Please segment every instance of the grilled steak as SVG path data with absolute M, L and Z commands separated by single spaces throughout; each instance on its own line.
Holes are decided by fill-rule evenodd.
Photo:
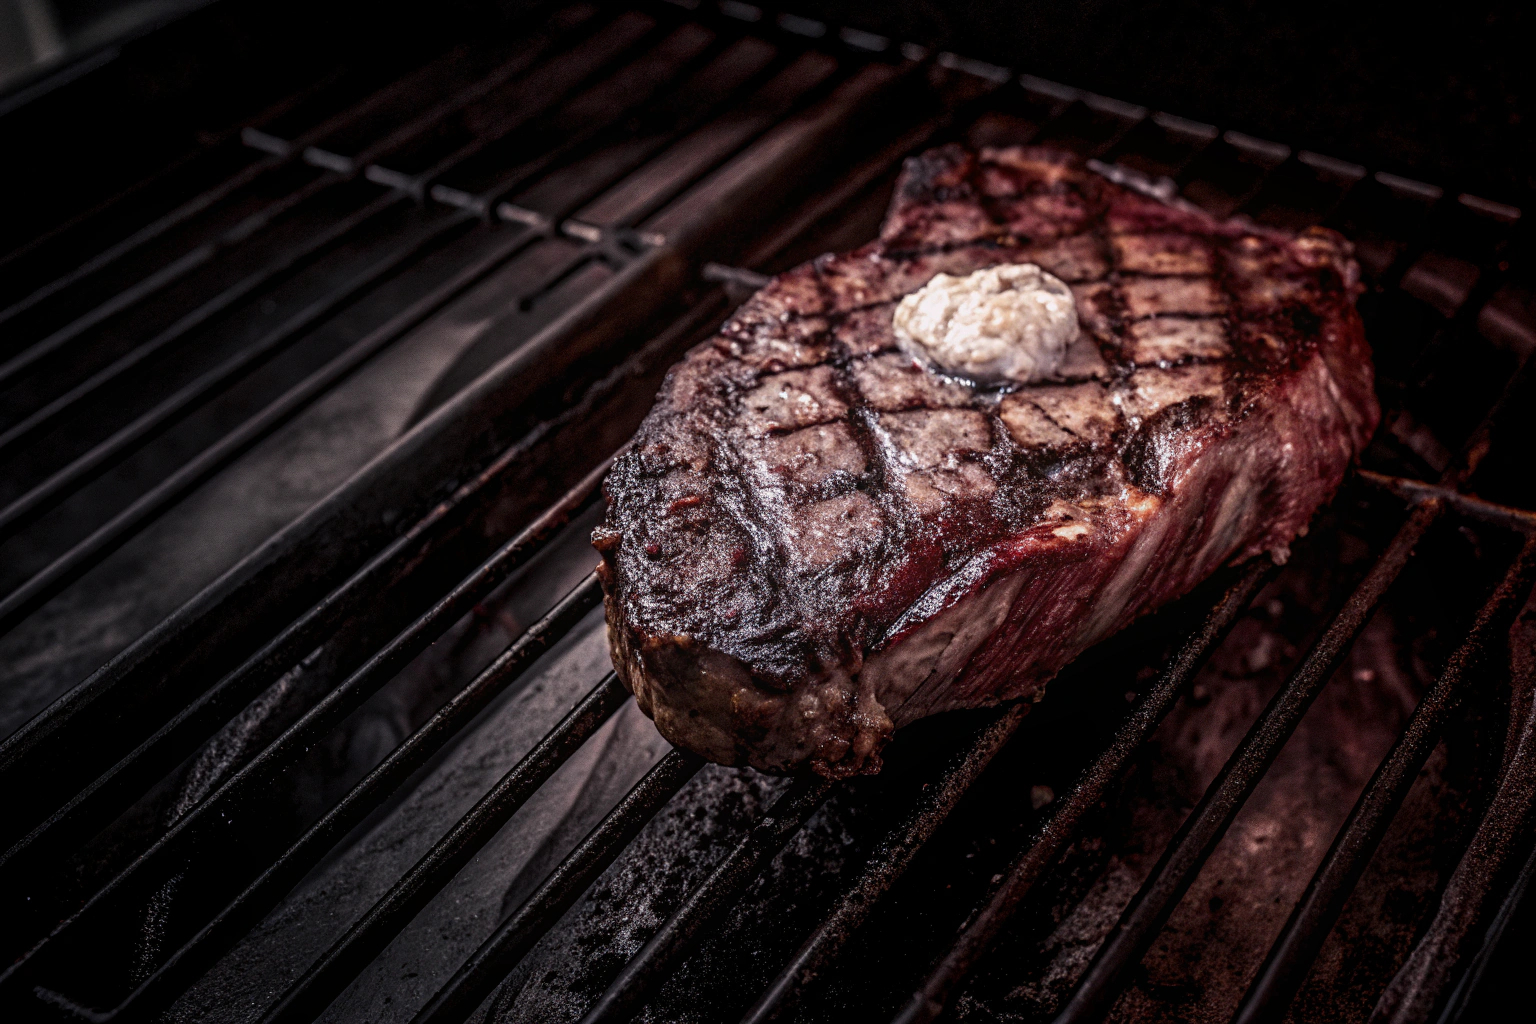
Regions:
M 936 711 L 1039 696 L 1045 683 L 1081 651 L 1191 588 L 1222 564 L 1269 552 L 1278 559 L 1334 490 L 1378 423 L 1369 353 L 1353 303 L 1359 275 L 1345 240 L 1320 228 L 1293 235 L 1215 218 L 1111 184 L 1066 154 L 1023 148 L 969 152 L 951 145 L 908 161 L 879 240 L 851 253 L 827 255 L 777 277 L 673 369 L 634 444 L 609 476 L 607 519 L 595 533 L 614 665 L 667 738 L 716 761 L 782 771 L 807 766 L 831 777 L 878 770 L 880 748 L 895 728 Z M 939 374 L 897 351 L 891 323 L 895 302 L 942 272 L 958 276 L 1001 263 L 1034 263 L 1071 285 L 1082 329 L 1055 380 L 991 390 Z

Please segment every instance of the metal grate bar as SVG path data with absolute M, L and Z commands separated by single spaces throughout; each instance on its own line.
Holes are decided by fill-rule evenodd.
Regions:
M 632 1017 L 656 986 L 662 983 L 689 954 L 704 931 L 725 914 L 731 904 L 820 805 L 832 788 L 831 781 L 813 776 L 799 779 L 776 802 L 683 904 L 627 963 L 620 973 L 582 1018 L 580 1024 L 616 1023 Z
M 1081 98 L 1054 111 L 1031 141 L 1037 144 L 1052 144 L 1074 149 L 1089 157 L 1099 156 L 1110 151 L 1145 119 L 1147 111 L 1143 108 L 1111 101 L 1113 108 L 1106 106 L 1104 98 L 1084 94 Z
M 1355 474 L 1361 480 L 1388 491 L 1411 502 L 1434 498 L 1439 499 L 1464 516 L 1513 530 L 1528 533 L 1536 530 L 1536 512 L 1492 502 L 1442 486 L 1359 468 Z
M 72 847 L 105 826 L 145 790 L 187 756 L 284 671 L 322 641 L 326 633 L 349 621 L 395 581 L 405 577 L 410 566 L 437 550 L 461 528 L 462 517 L 489 483 L 500 478 L 512 460 L 510 454 L 433 511 L 217 684 L 197 698 L 0 856 L 0 878 L 29 873 L 64 859 Z M 611 459 L 601 464 L 485 563 L 483 585 L 487 592 L 540 550 L 563 524 L 591 503 Z
M 365 120 L 370 115 L 393 126 L 404 113 L 406 125 L 436 112 L 452 112 L 466 105 L 460 99 L 472 89 L 478 98 L 512 80 L 559 45 L 571 43 L 601 23 L 595 20 L 601 10 L 588 4 L 558 5 L 542 0 L 521 16 L 520 21 L 535 20 L 542 8 L 548 15 L 490 68 L 463 77 L 475 81 L 455 87 L 450 83 L 461 76 L 454 64 L 479 50 L 485 60 L 491 60 L 502 33 L 464 45 L 382 88 L 356 106 L 326 120 L 323 124 L 304 130 L 291 139 L 283 138 L 276 140 L 290 152 L 308 160 L 313 152 L 322 151 L 356 163 L 352 152 L 364 152 L 377 143 L 371 140 L 378 131 Z M 424 110 L 416 107 L 412 96 L 443 94 Z M 407 105 L 408 111 L 381 109 L 395 100 Z M 434 76 L 448 79 L 444 84 L 434 83 Z
M 1359 587 L 1355 589 L 1301 665 L 1273 699 L 1186 820 L 1090 964 L 1053 1024 L 1098 1020 L 1117 999 L 1130 971 L 1140 960 L 1263 775 L 1411 555 L 1414 548 L 1445 508 L 1434 500 L 1416 507 Z
M 690 182 L 716 166 L 788 114 L 793 107 L 835 78 L 838 63 L 824 55 L 806 51 L 790 58 L 774 73 L 777 60 L 759 67 L 759 44 L 749 47 L 750 37 L 738 41 L 725 54 L 743 55 L 754 64 L 753 83 L 771 74 L 748 98 L 679 140 L 657 161 L 574 214 L 591 225 L 633 226 L 677 195 Z M 678 105 L 697 103 L 678 95 Z M 786 56 L 772 50 L 775 59 Z
M 277 327 L 180 388 L 0 510 L 0 539 L 9 536 L 88 482 L 95 474 L 119 461 L 184 416 L 220 388 L 269 359 L 300 336 L 372 289 L 375 285 L 470 223 L 469 217 L 450 217 L 374 263 L 350 280 L 302 308 Z M 50 403 L 0 439 L 0 450 L 17 434 L 35 433 L 101 388 L 116 382 L 132 368 L 200 323 L 188 323 L 189 318 L 177 323 L 176 328 L 147 343 Z
M 247 166 L 231 178 L 176 208 L 57 278 L 0 310 L 0 325 L 4 324 L 94 273 L 109 266 L 117 260 L 195 215 L 210 207 L 233 192 L 255 181 L 267 170 L 287 162 L 279 158 L 270 158 Z M 0 261 L 0 267 L 9 264 L 13 256 Z
M 263 1024 L 308 1020 L 315 1018 L 392 939 L 529 799 L 628 699 L 629 693 L 611 671 L 569 714 L 505 775 L 382 897 L 295 982 L 261 1018 Z
M 251 792 L 255 792 L 323 736 L 471 608 L 490 589 L 489 576 L 500 568 L 495 558 L 462 583 L 311 708 L 259 754 L 168 828 L 153 844 L 74 913 L 0 975 L 0 991 L 35 973 L 37 956 L 88 925 L 120 895 L 174 872 L 176 862 L 196 845 L 206 843 Z M 322 819 L 332 843 L 388 793 L 378 788 L 387 777 L 397 784 L 408 774 L 404 766 L 434 750 L 452 735 L 449 724 L 458 725 L 524 671 L 600 602 L 600 588 L 591 576 L 487 668 L 448 705 L 395 751 L 383 765 Z M 318 844 L 314 828 L 280 863 L 300 860 L 297 849 L 317 858 L 331 843 Z M 532 551 L 507 545 L 502 554 L 528 556 Z M 288 880 L 296 881 L 308 864 Z
M 85 474 L 125 452 L 145 437 L 153 425 L 169 420 L 173 400 L 188 405 L 191 399 L 179 393 L 166 401 L 165 407 L 146 415 L 81 458 L 0 512 L 0 536 L 14 520 L 33 516 L 74 487 L 81 485 Z M 40 572 L 39 579 L 26 582 L 7 602 L 0 602 L 0 629 L 6 628 L 11 618 L 11 603 L 22 605 L 17 597 L 26 597 L 25 610 L 14 613 L 15 617 L 26 614 L 95 559 L 75 557 L 77 552 L 72 551 Z M 540 221 L 544 235 L 549 233 L 549 221 L 557 221 L 612 185 L 628 168 L 614 167 L 600 184 L 593 184 L 579 194 L 568 197 L 556 215 Z M 657 139 L 655 145 L 660 146 L 709 116 L 715 106 L 696 111 Z M 97 558 L 111 550 L 111 546 L 98 543 L 99 533 L 82 544 Z M 612 259 L 623 258 L 623 251 L 614 248 L 605 236 L 598 240 L 600 249 Z M 226 377 L 237 371 L 236 364 L 247 365 L 252 358 L 243 354 L 233 358 L 226 366 Z M 496 188 L 503 193 L 511 191 L 512 183 L 503 180 Z M 215 385 L 205 377 L 197 386 L 206 391 Z M 454 219 L 440 230 L 451 230 L 463 221 Z M 585 142 L 595 132 L 585 132 L 576 142 Z M 61 573 L 61 561 L 68 567 L 69 573 Z M 563 146 L 557 149 L 562 153 L 573 147 Z M 515 179 L 522 180 L 526 175 L 520 171 Z M 120 539 L 127 531 L 118 531 Z M 331 296 L 339 302 L 341 295 Z M 626 102 L 637 99 L 631 95 Z
M 735 47 L 728 46 L 685 81 L 643 73 L 636 82 L 615 75 L 572 102 L 604 102 L 610 117 L 558 118 L 555 122 L 566 137 L 558 145 L 518 165 L 512 173 L 474 192 L 429 183 L 447 172 L 434 169 L 418 175 L 389 171 L 400 179 L 400 187 L 425 194 L 436 201 L 497 216 L 510 221 L 535 225 L 593 245 L 606 257 L 646 241 L 634 233 L 595 226 L 573 219 L 580 211 L 630 184 L 629 174 L 644 166 L 646 161 L 717 116 L 736 117 L 735 143 L 745 145 L 814 88 L 800 82 L 786 89 L 787 74 L 775 77 L 765 85 L 769 96 L 751 91 L 763 82 L 774 65 L 778 54 L 754 54 L 749 71 L 743 75 L 731 67 Z M 612 126 L 612 118 L 650 102 L 649 116 L 666 119 L 667 130 L 648 130 L 641 145 L 631 146 L 620 163 L 609 165 L 602 188 L 585 187 L 579 199 L 561 201 L 556 209 L 549 211 L 547 196 L 539 196 L 540 211 L 529 210 L 509 202 L 522 189 L 562 164 L 569 167 L 598 146 Z M 672 187 L 654 190 L 652 201 L 665 202 L 675 197 L 681 183 L 673 182 Z M 697 101 L 702 82 L 705 91 L 724 92 L 705 103 Z M 746 96 L 750 114 L 732 106 Z M 771 109 L 757 109 L 765 97 Z
M 433 997 L 413 1019 L 411 1024 L 456 1024 L 463 1021 L 633 839 L 650 819 L 703 767 L 704 760 L 689 752 L 673 749 L 607 815 Z
M 1511 273 L 1511 261 L 1507 259 L 1507 249 L 1512 233 L 1500 230 L 1501 241 L 1478 246 L 1475 259 L 1476 279 L 1445 322 L 1440 338 L 1448 338 L 1452 329 L 1476 333 L 1476 320 L 1481 310 Z M 1389 281 L 1401 288 L 1408 271 L 1425 255 L 1444 247 L 1460 248 L 1452 243 L 1459 224 L 1464 230 L 1470 222 L 1486 220 L 1449 196 L 1444 196 L 1427 210 L 1424 227 L 1408 245 L 1389 271 Z M 1486 230 L 1490 225 L 1482 222 L 1476 226 Z
M 736 109 L 738 142 L 742 144 L 769 126 L 815 87 L 792 76 L 790 68 L 769 80 L 768 76 L 782 55 L 778 52 L 746 54 L 740 42 L 728 46 L 686 81 L 664 83 L 668 92 L 655 98 L 651 116 L 665 117 L 670 125 L 668 131 L 647 136 L 646 145 L 630 154 L 631 166 L 639 167 L 644 160 L 704 124 L 752 89 L 762 84 L 767 95 L 758 94 L 748 105 L 750 113 Z M 610 127 L 609 119 L 589 113 L 583 119 L 564 115 L 557 121 L 568 137 L 546 153 L 520 163 L 512 175 L 474 194 L 472 203 L 485 210 L 496 209 L 521 189 L 563 162 L 568 166 L 596 147 L 592 144 Z M 651 100 L 649 93 L 662 93 L 658 85 L 650 81 L 630 82 L 616 76 L 582 97 L 583 102 L 604 96 L 621 115 L 640 99 Z M 441 192 L 454 192 L 442 186 L 427 187 L 426 183 L 444 174 L 434 169 L 410 178 L 413 187 L 435 197 Z M 549 218 L 558 223 L 579 212 L 569 208 Z M 651 199 L 665 201 L 677 190 L 662 188 Z M 699 103 L 700 93 L 715 96 L 711 102 Z M 749 65 L 747 74 L 738 75 L 736 65 Z
M 1420 702 L 1402 735 L 1358 800 L 1244 996 L 1233 1018 L 1234 1024 L 1257 1024 L 1281 1020 L 1312 966 L 1323 943 L 1436 742 L 1448 718 L 1461 703 L 1469 672 L 1480 664 L 1490 644 L 1497 641 L 1528 594 L 1536 574 L 1536 539 L 1529 539 L 1493 594 L 1482 608 L 1468 637 L 1451 657 L 1444 672 Z
M 1225 639 L 1251 601 L 1277 569 L 1265 558 L 1249 565 L 1207 615 L 1200 629 L 1190 636 L 1137 705 L 1108 748 L 1083 775 L 1034 840 L 1014 860 L 980 909 L 974 911 L 950 949 L 894 1019 L 899 1024 L 917 1024 L 937 1018 L 960 983 L 985 953 L 1036 882 L 1075 837 L 1085 815 L 1100 802 L 1127 767 L 1131 758 L 1169 713 L 1202 666 Z
M 338 71 L 327 75 L 294 93 L 282 98 L 245 123 L 235 125 L 207 139 L 201 147 L 171 161 L 91 207 L 80 212 L 0 256 L 0 271 L 34 254 L 40 249 L 147 190 L 159 185 L 199 160 L 207 158 L 224 145 L 240 144 L 244 132 L 279 119 L 334 85 L 345 76 Z M 9 309 L 0 312 L 0 325 L 9 318 Z M 238 177 L 248 172 L 250 168 L 243 168 L 233 176 Z M 187 206 L 205 193 L 182 204 Z
M 1121 138 L 1114 148 L 1107 152 L 1105 159 L 1160 179 L 1170 179 L 1184 170 L 1220 134 L 1215 128 L 1158 111 L 1141 122 L 1130 132 Z
M 744 255 L 747 266 L 763 265 L 790 247 L 822 220 L 855 199 L 892 171 L 912 150 L 925 144 L 956 119 L 956 111 L 947 111 L 940 115 L 921 122 L 873 156 L 852 167 L 847 174 L 821 194 L 802 211 L 779 227 L 768 239 Z
M 60 556 L 0 602 L 0 633 L 7 631 L 168 508 L 292 418 L 369 359 L 422 324 L 501 267 L 536 239 L 520 232 L 356 342 L 173 473 Z M 0 777 L 9 772 L 13 757 L 22 747 L 33 748 L 30 723 L 0 744 Z
M 437 60 L 452 60 L 452 52 L 388 84 L 290 139 L 276 137 L 260 128 L 268 119 L 260 119 L 239 129 L 240 141 L 248 147 L 284 154 L 281 159 L 265 160 L 245 169 L 170 212 L 105 251 L 83 269 L 93 271 L 126 255 L 260 179 L 263 175 L 301 160 L 306 150 L 357 123 L 386 104 L 420 87 L 420 76 L 433 72 Z M 468 89 L 473 90 L 487 82 L 504 82 L 526 70 L 560 43 L 571 41 L 587 28 L 593 12 L 578 6 L 554 12 L 543 24 L 515 42 L 509 57 Z M 453 109 L 452 99 L 468 95 L 463 89 L 457 96 L 439 103 L 406 122 L 397 132 L 417 123 L 430 127 Z
M 15 355 L 0 363 L 0 385 L 7 384 L 42 359 L 53 354 L 91 329 L 185 276 L 193 270 L 210 261 L 219 249 L 214 243 L 208 243 L 182 255 L 71 322 L 28 346 Z
M 1015 704 L 1003 711 L 979 731 L 975 739 L 944 766 L 933 782 L 925 785 L 922 794 L 901 823 L 889 832 L 871 854 L 862 874 L 816 931 L 807 939 L 743 1018 L 743 1024 L 762 1024 L 784 1013 L 824 965 L 831 962 L 894 884 L 1003 747 L 1012 739 L 1027 714 L 1028 705 Z
M 1494 405 L 1480 421 L 1465 441 L 1457 455 L 1442 474 L 1438 482 L 1439 487 L 1460 488 L 1473 476 L 1492 446 L 1494 432 L 1508 414 L 1511 404 L 1524 390 L 1536 375 L 1536 357 L 1527 352 L 1507 382 Z
M 205 326 L 257 292 L 289 277 L 363 227 L 376 216 L 400 204 L 403 196 L 385 194 L 327 229 L 285 252 L 278 260 L 245 277 L 179 318 L 166 328 L 12 425 L 0 433 L 0 454 L 4 454 L 56 422 L 62 414 L 195 330 Z
M 688 278 L 689 268 L 740 236 L 743 223 L 758 225 L 792 187 L 834 151 L 844 125 L 903 81 L 902 73 L 876 65 L 859 72 L 809 109 L 786 120 L 689 195 L 686 216 L 672 218 L 666 244 L 641 257 L 599 290 L 555 321 L 395 443 L 365 469 L 98 672 L 0 744 L 0 773 L 13 778 L 36 765 L 47 744 L 71 734 L 87 745 L 92 723 L 130 710 L 140 694 L 184 673 L 195 675 L 245 645 L 258 646 L 253 636 L 275 615 L 296 616 L 311 602 L 304 597 L 346 559 L 367 557 L 358 550 L 379 542 L 383 510 L 413 507 L 449 479 L 472 473 L 527 429 L 514 419 L 520 405 L 576 362 L 606 350 L 660 312 Z
M 1245 143 L 1258 141 L 1228 131 L 1207 146 L 1182 169 L 1175 180 L 1182 195 L 1218 217 L 1233 216 L 1250 205 L 1258 196 L 1270 174 L 1282 163 L 1288 152 L 1258 150 L 1234 142 L 1234 138 Z
M 496 124 L 496 138 L 544 113 L 614 65 L 658 30 L 655 21 L 626 11 L 599 28 L 584 41 L 534 67 L 532 59 L 515 70 L 489 77 L 347 159 L 358 173 L 413 142 L 451 114 L 465 110 L 516 79 L 524 79 L 518 95 L 533 97 L 531 104 Z M 534 57 L 541 59 L 550 55 L 550 49 L 558 40 L 551 38 Z M 541 76 L 524 75 L 531 68 Z
M 380 805 L 495 698 L 520 678 L 525 670 L 602 601 L 595 579 L 589 577 L 375 768 L 200 931 L 161 964 L 113 1013 L 164 1008 L 256 924 L 309 872 L 332 847 Z M 546 738 L 556 751 L 566 739 L 552 735 Z
M 1431 1019 L 1452 978 L 1472 956 L 1439 1020 L 1446 1022 L 1462 1009 L 1472 990 L 1472 972 L 1485 952 L 1472 953 L 1479 925 L 1488 918 L 1496 883 L 1520 885 L 1520 878 L 1507 878 L 1521 846 L 1530 841 L 1536 818 L 1536 717 L 1527 701 L 1522 709 L 1525 717 L 1510 729 L 1499 785 L 1449 881 L 1439 893 L 1439 907 L 1415 947 L 1384 990 L 1369 1019 L 1374 1024 L 1420 1024 Z M 1482 946 L 1491 953 L 1490 941 L 1497 941 L 1498 915 L 1515 909 L 1508 897 L 1484 933 Z M 1527 674 L 1518 683 L 1528 693 L 1534 682 Z
M 1439 1019 L 1439 1024 L 1458 1024 L 1463 1019 L 1471 1001 L 1513 917 L 1526 897 L 1536 877 L 1536 848 L 1533 849 L 1509 889 L 1469 966 L 1453 990 Z
M 415 73 L 400 77 L 355 104 L 329 117 L 290 142 L 278 139 L 283 153 L 257 161 L 149 222 L 78 266 L 0 311 L 0 325 L 117 261 L 257 181 L 269 173 L 294 163 L 303 149 L 373 112 L 380 106 L 419 86 L 420 77 L 435 70 L 438 63 L 451 62 L 460 51 L 453 51 L 430 61 Z M 262 116 L 229 132 L 229 138 L 249 147 L 252 134 L 266 135 L 259 129 L 306 100 L 311 92 L 321 91 L 333 82 L 328 80 L 285 100 Z M 97 216 L 159 178 L 174 166 L 138 183 L 58 231 L 74 228 L 87 217 Z M 23 253 L 19 252 L 0 260 L 0 268 Z
M 488 210 L 507 195 L 577 153 L 612 126 L 614 118 L 628 113 L 674 82 L 692 64 L 704 58 L 716 40 L 712 35 L 678 30 L 663 40 L 645 58 L 626 66 L 575 98 L 554 117 L 567 136 L 557 145 L 523 164 L 511 177 L 499 184 L 483 205 Z M 374 164 L 368 170 L 368 178 L 423 200 L 431 195 L 433 183 L 501 141 L 509 132 L 498 129 L 481 135 L 419 172 L 405 172 Z M 600 111 L 573 112 L 584 103 L 598 106 Z
M 1293 230 L 1300 230 L 1315 224 L 1328 223 L 1352 190 L 1364 178 L 1365 168 L 1302 151 L 1294 153 L 1271 173 L 1249 205 L 1250 213 L 1261 223 L 1270 224 Z
M 7 381 L 27 367 L 88 331 L 164 288 L 222 252 L 240 244 L 272 224 L 277 219 L 333 185 L 355 180 L 368 166 L 434 128 L 443 118 L 481 99 L 504 80 L 492 76 L 394 132 L 355 158 L 356 169 L 346 173 L 330 171 L 255 213 L 37 343 L 0 365 L 0 383 Z M 545 74 L 530 77 L 527 87 L 538 95 L 531 104 L 496 125 L 497 139 L 549 109 L 644 37 L 648 25 L 630 22 L 628 31 L 612 30 L 622 19 L 599 33 L 595 41 L 538 66 Z M 509 62 L 506 81 L 516 77 L 548 50 L 548 43 L 522 58 Z
M 1378 282 L 1387 286 L 1395 285 L 1425 246 L 1430 212 L 1434 200 L 1422 195 L 1405 194 L 1390 187 L 1382 181 L 1382 174 L 1363 177 L 1348 193 L 1332 213 L 1329 224 L 1355 240 L 1362 265 L 1368 268 Z
M 1429 498 L 1413 506 L 1407 519 L 1359 586 L 1352 592 L 1300 666 L 1273 699 L 1185 821 L 1085 971 L 1054 1024 L 1096 1020 L 1107 1012 L 1118 997 L 1129 972 L 1140 960 L 1300 720 L 1411 555 L 1413 548 L 1448 507 L 1437 498 Z M 1468 478 L 1488 451 L 1494 429 L 1510 401 L 1521 390 L 1532 362 L 1529 357 L 1508 381 L 1498 401 L 1479 424 L 1441 480 L 1442 485 L 1456 485 Z
M 328 294 L 252 345 L 183 388 L 0 511 L 0 539 L 85 483 L 90 475 L 138 447 L 201 398 L 245 370 L 363 290 L 436 239 L 462 225 L 466 221 L 456 217 L 378 265 L 352 285 Z M 701 107 L 653 138 L 645 153 L 634 153 L 631 163 L 643 162 L 644 157 L 707 118 L 731 96 Z M 615 184 L 630 168 L 629 164 L 610 168 L 605 179 L 565 198 L 561 209 L 545 220 L 557 222 Z M 540 172 L 594 134 L 586 131 L 533 163 Z M 142 348 L 97 376 L 103 378 L 118 375 L 150 354 Z M 493 187 L 496 195 L 509 193 L 534 174 L 526 168 Z M 61 413 L 66 402 L 80 399 L 84 384 L 48 407 Z M 622 258 L 622 250 L 603 244 L 602 250 L 611 260 Z M 476 199 L 478 209 L 490 209 L 495 199 Z M 644 99 L 631 90 L 619 105 Z M 8 438 L 0 435 L 0 449 Z

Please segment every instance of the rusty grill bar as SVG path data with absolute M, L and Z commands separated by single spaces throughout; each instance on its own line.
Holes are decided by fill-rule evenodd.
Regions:
M 656 375 L 807 237 L 878 190 L 904 154 L 945 133 L 991 123 L 1011 138 L 1070 146 L 1116 181 L 1287 227 L 1328 222 L 1354 237 L 1381 307 L 1403 293 L 1439 316 L 1413 360 L 1383 367 L 1386 416 L 1373 461 L 1351 487 L 1407 506 L 1406 518 L 1188 817 L 1076 985 L 1057 1022 L 1101 1019 L 1315 698 L 1432 527 L 1452 517 L 1521 538 L 1518 554 L 1356 804 L 1235 1013 L 1241 1023 L 1281 1020 L 1418 772 L 1536 579 L 1536 512 L 1463 493 L 1529 402 L 1529 343 L 1504 389 L 1454 458 L 1428 442 L 1414 410 L 1445 353 L 1488 324 L 1505 289 L 1529 282 L 1521 211 L 922 47 L 740 3 L 547 8 L 523 40 L 449 51 L 285 136 L 280 127 L 312 94 L 281 102 L 239 134 L 257 158 L 1 309 L 0 387 L 28 384 L 32 405 L 0 426 L 0 460 L 43 438 L 74 440 L 72 454 L 0 507 L 0 540 L 14 537 L 255 370 L 420 261 L 447 254 L 457 267 L 11 586 L 0 603 L 0 629 L 11 629 L 177 502 L 399 339 L 542 244 L 571 250 L 526 278 L 524 302 L 535 302 L 595 265 L 606 274 L 339 489 L 0 745 L 0 787 L 12 795 L 0 832 L 8 932 L 0 994 L 7 1018 L 144 1019 L 169 1006 L 363 822 L 602 601 L 594 576 L 547 602 L 547 613 L 307 828 L 239 865 L 197 928 L 101 1006 L 71 990 L 65 978 L 75 953 L 198 858 L 249 838 L 239 811 L 350 713 L 594 505 L 602 476 L 653 392 Z M 935 1020 L 1277 570 L 1268 562 L 1243 568 L 1137 702 L 1108 746 L 998 877 L 895 1020 Z M 264 1012 L 263 1021 L 313 1021 L 628 698 L 610 672 Z M 89 891 L 75 892 L 54 875 L 68 853 L 103 830 L 292 666 L 335 637 L 347 653 L 326 692 L 280 735 Z M 995 709 L 929 780 L 813 932 L 744 1013 L 755 1024 L 788 1014 L 809 992 L 1026 720 L 1023 707 Z M 691 753 L 667 754 L 547 876 L 415 1016 L 419 1024 L 465 1020 L 703 764 Z M 1452 882 L 1462 902 L 1443 907 L 1377 1008 L 1380 1020 L 1414 1020 L 1466 1004 L 1487 954 L 1462 964 L 1474 919 L 1494 900 L 1493 880 L 1525 851 L 1529 806 L 1497 792 Z M 804 779 L 789 787 L 587 1008 L 583 1022 L 628 1020 L 837 787 Z M 97 436 L 67 432 L 101 393 L 134 385 L 134 374 L 372 232 L 383 231 L 387 251 L 250 341 Z M 511 503 L 520 528 L 509 542 L 485 549 L 492 505 Z M 228 261 L 190 310 L 155 305 Z M 1366 321 L 1386 365 L 1398 318 L 1371 307 Z M 40 370 L 95 343 L 106 353 L 73 376 Z M 283 179 L 252 213 L 224 213 L 234 198 Z M 433 597 L 383 615 L 379 599 L 414 587 Z M 608 454 L 566 466 L 551 452 L 576 445 Z M 212 234 L 185 249 L 179 233 L 206 221 Z M 1524 881 L 1487 932 L 1494 942 Z M 404 210 L 414 224 L 377 227 Z

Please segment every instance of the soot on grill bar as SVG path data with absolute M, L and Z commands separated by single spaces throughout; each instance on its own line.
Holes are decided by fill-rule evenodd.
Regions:
M 1536 271 L 1528 244 L 1535 143 L 1525 4 L 1458 3 L 1419 20 L 1370 6 L 1251 5 L 1225 18 L 1184 0 L 1137 12 L 989 0 L 773 6 L 712 0 L 447 0 L 387 17 L 361 1 L 0 0 L 0 182 L 10 198 L 0 235 L 0 1020 L 194 1024 L 685 1024 L 873 1021 L 877 1024 L 1431 1024 L 1500 1019 L 1536 945 L 1536 543 Z M 704 343 L 796 399 L 735 448 L 646 450 L 643 471 L 678 486 L 663 521 L 717 527 L 741 492 L 705 504 L 688 474 L 746 451 L 768 460 L 760 499 L 822 509 L 828 537 L 854 545 L 882 520 L 860 474 L 905 472 L 919 494 L 966 490 L 985 471 L 1067 480 L 1103 424 L 1070 420 L 1137 373 L 1172 394 L 1226 370 L 1191 346 L 1247 343 L 1233 308 L 1201 299 L 1230 275 L 1215 247 L 1170 252 L 1157 217 L 1111 225 L 1054 261 L 1048 224 L 1095 215 L 1091 192 L 1052 178 L 1022 197 L 935 170 L 934 201 L 1013 219 L 983 237 L 936 244 L 856 293 L 811 261 L 877 240 L 905 158 L 948 145 L 1066 151 L 1101 180 L 1267 230 L 1334 229 L 1359 262 L 1383 425 L 1284 565 L 1236 565 L 1068 665 L 1037 704 L 940 713 L 896 732 L 879 773 L 838 782 L 707 764 L 663 739 L 613 674 L 589 534 L 604 515 L 603 481 L 685 353 Z M 950 404 L 969 380 L 1061 448 L 1011 461 L 983 412 Z M 763 281 L 805 266 L 800 313 L 749 302 Z M 1306 312 L 1276 288 L 1249 327 L 1291 329 Z M 918 535 L 912 564 L 951 559 L 949 519 Z M 710 549 L 727 567 L 775 549 L 772 535 Z M 878 438 L 931 436 L 947 438 L 898 462 Z M 797 624 L 766 600 L 762 635 L 792 636 Z

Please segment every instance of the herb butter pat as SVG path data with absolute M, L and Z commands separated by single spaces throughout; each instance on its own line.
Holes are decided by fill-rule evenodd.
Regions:
M 960 277 L 940 273 L 921 289 L 902 298 L 893 316 L 893 328 L 901 349 L 936 366 L 941 371 L 984 384 L 1026 383 L 1049 378 L 1059 370 L 1069 345 L 1078 338 L 1079 328 L 1073 295 L 1066 284 L 1034 264 L 999 265 Z

